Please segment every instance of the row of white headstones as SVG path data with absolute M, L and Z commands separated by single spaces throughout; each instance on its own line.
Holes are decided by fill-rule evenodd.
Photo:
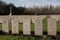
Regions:
M 48 23 L 47 27 L 48 31 L 48 35 L 56 35 L 57 34 L 56 30 L 57 32 L 56 25 L 56 20 L 57 22 L 60 18 L 59 16 L 60 16 L 60 15 L 49 15 L 50 16 L 42 15 L 37 15 L 39 16 L 32 15 L 28 16 L 30 15 L 21 15 L 19 16 L 0 16 L 0 23 L 2 23 L 2 31 L 9 33 L 9 23 L 13 24 L 12 25 L 12 34 L 19 34 L 19 25 L 17 24 L 22 23 L 23 23 L 23 34 L 26 35 L 30 35 L 31 33 L 30 27 L 31 21 L 34 23 L 34 31 L 35 35 L 39 35 L 37 36 L 42 35 L 43 35 L 43 20 L 47 17 L 48 17 L 47 22 L 48 22 L 47 25 Z

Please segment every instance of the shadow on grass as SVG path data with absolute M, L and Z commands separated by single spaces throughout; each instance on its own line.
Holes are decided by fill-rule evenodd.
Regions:
M 24 35 L 22 31 L 19 32 L 19 34 L 12 34 L 11 30 L 10 32 L 9 30 L 9 33 L 8 33 L 1 31 L 0 30 L 0 35 L 6 35 L 10 36 L 8 35 L 13 36 L 21 36 L 28 37 L 30 40 L 30 37 L 35 37 L 36 40 L 41 39 L 39 38 L 50 39 L 55 39 L 53 40 L 57 39 L 55 40 L 60 39 L 60 32 L 56 32 L 59 34 L 55 36 L 51 35 L 47 35 L 47 32 L 43 32 L 43 35 L 39 36 L 34 35 L 34 32 L 32 30 L 31 35 Z
M 7 33 L 3 31 L 0 30 L 0 35 L 18 35 L 18 36 L 22 35 L 27 36 L 35 36 L 39 37 L 40 35 L 38 36 L 34 34 L 34 31 L 31 31 L 31 35 L 24 35 L 22 31 L 19 31 L 19 34 L 12 34 L 12 31 L 9 31 L 9 33 Z M 43 35 L 48 35 L 47 34 L 47 32 L 43 32 Z M 60 32 L 57 32 L 57 35 L 60 35 Z M 50 35 L 49 34 L 49 36 L 50 36 Z M 51 34 L 51 36 L 52 36 L 52 35 Z M 42 36 L 42 35 L 41 35 L 41 36 Z

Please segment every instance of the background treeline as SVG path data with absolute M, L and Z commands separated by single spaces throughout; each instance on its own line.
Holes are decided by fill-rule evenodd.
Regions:
M 7 4 L 4 2 L 0 1 L 0 15 L 9 15 L 10 13 L 10 7 L 12 7 L 12 14 L 15 15 L 22 14 L 20 15 L 24 14 L 25 8 L 23 7 L 17 7 L 13 4 L 12 3 L 8 4 Z
M 0 1 L 0 15 L 9 15 L 10 13 L 10 7 L 12 7 L 12 15 L 54 15 L 52 14 L 56 15 L 54 14 L 59 15 L 60 13 L 60 6 L 55 6 L 49 5 L 51 6 L 39 6 L 41 7 L 36 6 L 25 8 L 27 7 L 17 7 L 13 4 L 12 3 L 8 4 L 7 4 L 4 2 Z

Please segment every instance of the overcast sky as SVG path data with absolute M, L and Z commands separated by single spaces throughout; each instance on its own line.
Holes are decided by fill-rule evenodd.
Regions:
M 43 5 L 41 6 L 47 5 L 51 5 L 49 4 L 53 5 L 57 6 L 55 5 L 60 5 L 60 0 L 1 0 L 4 1 L 7 3 L 12 3 L 16 6 L 24 6 L 25 5 L 27 7 L 34 5 L 33 4 L 37 6 Z

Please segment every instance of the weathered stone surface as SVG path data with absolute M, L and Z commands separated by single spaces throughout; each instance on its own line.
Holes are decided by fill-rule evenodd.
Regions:
M 60 15 L 49 15 L 53 18 L 57 20 L 55 21 L 59 21 L 60 19 Z
M 52 18 L 48 18 L 48 28 L 47 26 L 48 31 L 48 35 L 56 35 L 56 20 Z
M 39 35 L 38 36 L 43 34 L 43 26 L 42 21 L 44 20 L 39 18 L 41 17 L 37 17 L 35 20 L 35 35 Z
M 19 34 L 19 28 L 18 19 L 13 19 L 11 20 L 12 26 L 12 34 Z
M 23 34 L 26 35 L 30 35 L 30 19 L 28 18 L 24 18 L 23 23 Z
M 43 31 L 42 26 L 42 21 L 36 21 L 35 26 L 35 35 L 42 35 L 43 34 L 42 31 L 43 33 L 42 29 Z
M 39 35 L 37 36 L 42 35 L 43 35 L 43 19 L 47 16 L 42 15 L 40 16 L 36 16 L 35 19 L 35 23 L 34 21 L 35 25 L 35 35 Z
M 9 24 L 8 19 L 4 18 L 3 17 L 2 26 L 2 31 L 8 33 L 9 33 Z
M 2 23 L 2 19 L 0 17 L 0 23 Z
M 35 15 L 33 17 L 32 15 L 32 19 L 31 17 L 33 23 L 35 23 L 35 19 L 38 17 L 40 17 L 40 19 L 43 19 L 47 16 L 45 15 L 37 15 L 39 16 Z
M 23 23 L 23 16 L 19 16 L 18 21 L 19 19 L 19 23 Z

